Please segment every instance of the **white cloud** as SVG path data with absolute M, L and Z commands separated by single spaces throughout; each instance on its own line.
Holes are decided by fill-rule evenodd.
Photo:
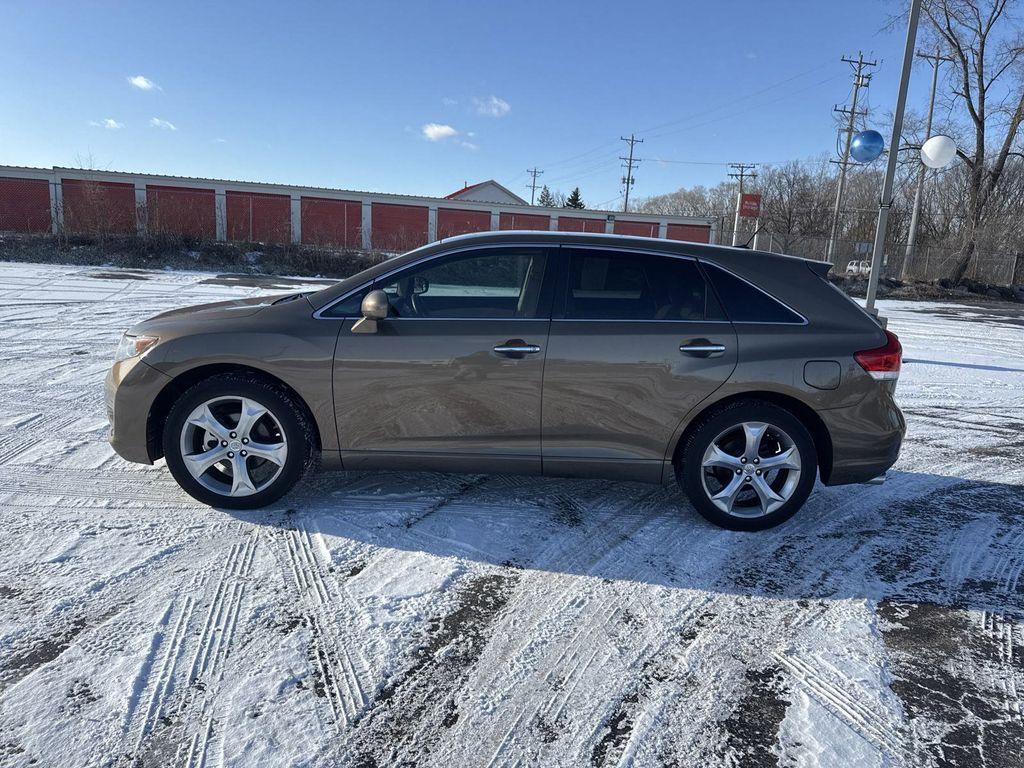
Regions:
M 473 99 L 478 114 L 498 118 L 505 116 L 511 111 L 511 105 L 506 101 L 496 96 L 492 95 L 484 99 L 478 98 Z
M 109 130 L 119 130 L 124 128 L 124 124 L 119 122 L 112 118 L 106 118 L 99 121 L 89 121 L 89 125 L 95 127 L 100 127 Z
M 427 123 L 422 126 L 421 130 L 424 137 L 430 141 L 435 142 L 451 138 L 457 136 L 459 133 L 455 128 L 447 124 L 431 123 Z
M 441 103 L 445 106 L 454 106 L 458 104 L 458 100 L 447 96 L 441 99 Z
M 227 139 L 223 138 L 217 138 L 213 141 L 216 143 L 221 143 L 219 144 L 227 143 Z
M 157 117 L 152 117 L 149 122 L 149 126 L 172 131 L 176 131 L 177 127 L 172 123 Z
M 479 145 L 472 142 L 465 141 L 461 141 L 460 144 L 462 147 L 472 151 L 475 151 L 479 149 Z
M 128 83 L 134 88 L 145 91 L 158 90 L 162 90 L 157 84 L 148 78 L 142 75 L 128 76 L 127 79 Z

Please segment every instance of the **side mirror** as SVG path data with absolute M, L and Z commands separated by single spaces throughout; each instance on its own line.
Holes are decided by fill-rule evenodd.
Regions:
M 387 295 L 383 290 L 371 290 L 361 301 L 361 318 L 351 328 L 352 333 L 376 333 L 378 329 L 378 321 L 385 319 L 388 315 L 390 303 Z
M 421 276 L 415 276 L 413 279 L 413 284 L 412 291 L 414 295 L 420 295 L 426 293 L 429 289 L 429 281 Z

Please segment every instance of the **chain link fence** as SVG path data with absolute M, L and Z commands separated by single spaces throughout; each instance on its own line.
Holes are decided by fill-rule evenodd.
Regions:
M 905 243 L 893 243 L 888 246 L 885 258 L 883 276 L 896 279 L 932 281 L 951 277 L 960 259 L 960 250 L 928 246 L 916 246 L 906 274 L 902 273 L 907 250 Z M 994 285 L 1004 286 L 1024 284 L 1024 254 L 1009 252 L 981 252 L 975 253 L 965 277 L 977 281 Z M 782 235 L 761 231 L 751 243 L 752 248 L 822 261 L 827 261 L 828 238 Z M 866 241 L 838 240 L 835 245 L 832 261 L 835 274 L 845 274 L 851 262 L 870 261 L 872 256 L 872 243 Z M 746 243 L 749 234 L 740 240 Z

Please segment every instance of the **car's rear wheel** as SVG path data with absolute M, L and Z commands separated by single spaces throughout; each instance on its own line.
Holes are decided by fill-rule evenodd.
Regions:
M 734 530 L 761 530 L 781 523 L 797 512 L 811 493 L 817 473 L 817 457 L 813 439 L 806 427 L 789 411 L 765 401 L 737 401 L 703 418 L 689 434 L 676 463 L 676 477 L 699 513 L 714 524 Z
M 184 490 L 199 501 L 217 507 L 248 509 L 262 507 L 277 500 L 291 489 L 302 476 L 313 456 L 312 428 L 303 408 L 287 393 L 269 382 L 229 374 L 213 377 L 196 384 L 180 396 L 169 412 L 163 434 L 164 455 L 171 473 Z

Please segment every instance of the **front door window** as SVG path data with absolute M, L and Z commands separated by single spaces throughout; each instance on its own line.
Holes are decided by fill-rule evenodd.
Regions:
M 531 319 L 546 315 L 547 308 L 541 306 L 541 290 L 546 259 L 540 249 L 509 248 L 480 251 L 440 258 L 411 268 L 391 278 L 386 278 L 379 287 L 389 296 L 391 316 L 401 318 L 461 319 Z

